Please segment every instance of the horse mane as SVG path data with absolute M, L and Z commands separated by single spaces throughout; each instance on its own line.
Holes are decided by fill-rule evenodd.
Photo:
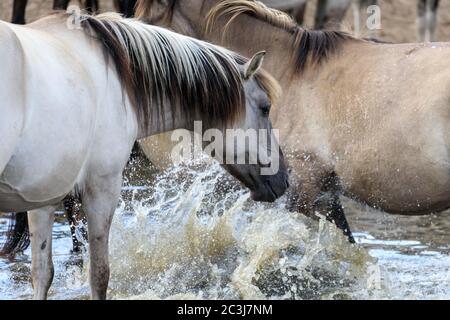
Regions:
M 337 52 L 343 43 L 348 40 L 355 39 L 351 35 L 338 31 L 324 31 L 308 30 L 301 27 L 287 14 L 278 10 L 270 8 L 258 1 L 250 0 L 223 0 L 211 9 L 207 16 L 206 30 L 210 31 L 217 20 L 223 16 L 229 16 L 228 20 L 225 26 L 224 34 L 227 29 L 236 18 L 244 14 L 249 15 L 267 23 L 277 28 L 284 30 L 292 35 L 292 58 L 296 72 L 300 72 L 304 71 L 309 61 L 310 65 L 318 65 Z
M 176 114 L 181 115 L 189 122 L 196 116 L 210 126 L 221 125 L 233 122 L 240 113 L 245 111 L 245 96 L 243 86 L 243 81 L 237 60 L 237 55 L 223 48 L 184 36 L 156 26 L 151 26 L 136 20 L 123 18 L 116 14 L 109 13 L 93 17 L 88 15 L 82 17 L 82 26 L 85 31 L 99 40 L 105 52 L 113 61 L 122 84 L 135 108 L 139 118 L 147 128 L 153 115 L 157 114 L 157 123 L 163 123 L 166 118 L 163 111 L 168 107 L 174 120 Z

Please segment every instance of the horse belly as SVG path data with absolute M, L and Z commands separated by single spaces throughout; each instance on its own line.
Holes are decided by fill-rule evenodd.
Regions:
M 12 190 L 7 186 L 0 184 L 0 212 L 23 212 L 28 211 L 50 205 L 53 205 L 62 201 L 63 197 L 56 198 L 43 201 L 34 202 L 25 200 L 20 194 Z
M 383 164 L 378 161 L 376 165 L 355 167 L 349 175 L 348 169 L 341 177 L 342 182 L 346 195 L 352 197 L 389 213 L 410 215 L 421 214 L 425 214 L 442 211 L 450 208 L 450 172 L 447 164 L 432 164 L 428 161 L 422 161 L 418 160 L 418 162 L 409 164 L 401 164 L 387 161 Z
M 83 167 L 87 159 L 92 142 L 91 140 L 95 129 L 95 106 L 92 99 L 85 95 L 74 92 L 61 90 L 64 100 L 51 94 L 43 95 L 36 92 L 31 94 L 36 104 L 30 107 L 31 111 L 20 139 L 16 146 L 13 154 L 0 176 L 0 185 L 8 186 L 10 193 L 14 193 L 25 202 L 32 203 L 46 203 L 54 199 L 61 199 L 71 192 L 82 174 Z

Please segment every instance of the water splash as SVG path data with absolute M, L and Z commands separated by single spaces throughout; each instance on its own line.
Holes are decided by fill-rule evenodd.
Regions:
M 254 203 L 248 193 L 215 162 L 205 161 L 176 167 L 158 175 L 145 173 L 142 177 L 139 170 L 131 172 L 123 189 L 122 201 L 116 212 L 111 232 L 110 249 L 111 275 L 109 297 L 115 299 L 357 299 L 386 297 L 391 290 L 387 285 L 388 277 L 363 247 L 349 244 L 347 240 L 335 226 L 323 220 L 316 221 L 286 210 L 286 199 L 282 198 L 273 204 Z M 55 271 L 55 278 L 49 294 L 50 299 L 89 299 L 87 255 L 76 257 L 70 256 L 71 242 L 69 230 L 65 224 L 57 223 L 54 229 L 53 240 Z M 26 299 L 32 296 L 30 281 L 30 249 L 14 263 L 0 261 L 0 297 L 8 299 Z M 83 269 L 78 266 L 79 258 L 84 260 Z
M 249 199 L 248 193 L 226 175 L 219 165 L 208 161 L 207 163 L 174 167 L 156 178 L 153 191 L 147 200 L 139 199 L 139 192 L 134 193 L 131 200 L 132 214 L 128 213 L 126 202 L 121 204 L 113 224 L 111 236 L 111 295 L 115 298 L 132 298 L 167 299 L 176 298 L 199 299 L 301 299 L 322 298 L 329 299 L 370 297 L 382 288 L 380 272 L 374 272 L 375 262 L 364 249 L 349 244 L 340 231 L 323 220 L 316 222 L 295 213 L 289 212 L 285 207 L 286 199 L 282 199 L 271 205 L 256 203 Z

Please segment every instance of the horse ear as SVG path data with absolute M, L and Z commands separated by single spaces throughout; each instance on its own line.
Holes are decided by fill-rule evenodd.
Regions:
M 261 67 L 266 53 L 265 51 L 262 51 L 257 53 L 245 64 L 244 69 L 244 77 L 246 80 L 253 76 Z

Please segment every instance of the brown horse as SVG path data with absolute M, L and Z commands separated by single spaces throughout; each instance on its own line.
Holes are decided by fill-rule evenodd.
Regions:
M 167 8 L 158 3 L 150 1 L 138 1 L 137 10 L 137 16 L 152 23 L 171 27 L 177 31 L 235 48 L 237 51 L 246 52 L 254 45 L 253 40 L 249 42 L 249 48 L 243 42 L 236 46 L 232 38 L 242 40 L 242 30 L 235 34 L 222 37 L 224 29 L 218 29 L 210 34 L 206 32 L 206 21 L 200 17 L 206 14 L 216 3 L 228 4 L 228 1 L 169 1 Z M 338 189 L 339 181 L 333 171 L 325 171 L 318 181 L 312 174 L 309 181 L 302 181 L 301 183 L 311 189 L 310 194 L 306 194 L 302 191 L 292 192 L 292 209 L 306 214 L 315 218 L 314 212 L 325 205 L 324 211 L 328 219 L 335 222 L 338 227 L 349 237 L 350 242 L 355 242 L 340 204 Z M 285 50 L 289 47 L 280 42 L 282 38 L 286 38 L 285 31 L 281 32 L 281 38 L 262 35 L 250 26 L 251 21 L 247 21 L 248 25 L 240 25 L 253 37 L 254 41 L 262 41 L 259 47 L 266 47 L 272 52 L 268 68 L 273 70 L 282 83 L 286 85 L 286 72 L 293 73 L 288 70 L 291 66 L 274 59 L 274 49 L 280 52 L 284 52 L 284 56 L 279 57 L 287 63 L 290 59 L 289 51 Z M 308 47 L 313 44 L 318 46 L 309 49 L 316 51 L 315 55 L 322 61 L 321 57 L 332 53 L 332 46 L 336 45 L 341 37 L 348 36 L 335 32 L 312 32 L 307 34 L 312 36 L 307 43 L 302 42 L 295 45 Z M 140 142 L 144 151 L 158 147 L 161 151 L 156 159 L 153 155 L 147 154 L 152 162 L 158 166 L 163 167 L 167 164 L 172 146 L 169 134 Z M 294 25 L 301 30 L 286 14 L 266 7 L 262 4 L 248 1 L 233 1 L 238 4 L 247 5 L 254 5 L 258 8 L 262 8 L 272 15 L 281 19 L 287 23 Z M 329 48 L 323 46 L 323 42 L 316 42 L 316 35 L 326 34 Z M 315 162 L 312 154 L 302 153 L 300 157 Z M 297 118 L 291 116 L 298 113 L 293 110 L 289 121 L 297 122 Z M 302 59 L 301 64 L 305 64 L 311 52 L 307 52 L 308 57 L 298 57 Z M 260 27 L 264 27 L 264 23 L 255 20 Z M 275 108 L 275 118 L 281 113 Z M 294 143 L 289 143 L 284 146 L 292 148 Z M 280 30 L 280 26 L 273 26 L 273 30 Z M 189 15 L 185 14 L 188 9 L 192 13 Z M 190 19 L 198 19 L 196 23 Z M 291 37 L 287 41 L 290 46 Z M 294 165 L 292 169 L 298 170 Z M 292 103 L 297 106 L 297 101 Z M 295 170 L 294 175 L 298 177 Z M 309 171 L 305 166 L 304 170 Z M 272 40 L 276 42 L 270 44 Z
M 309 214 L 313 214 L 317 202 L 324 192 L 329 192 L 328 211 L 334 214 L 343 209 L 339 203 L 339 195 L 345 195 L 390 213 L 409 215 L 425 214 L 442 211 L 450 207 L 450 93 L 450 68 L 446 62 L 450 59 L 450 44 L 425 45 L 421 44 L 385 44 L 356 39 L 344 33 L 333 31 L 309 31 L 300 27 L 289 17 L 258 2 L 235 0 L 172 0 L 166 5 L 150 0 L 138 2 L 138 15 L 156 24 L 169 26 L 178 31 L 224 45 L 245 55 L 263 49 L 267 51 L 267 68 L 283 86 L 283 110 L 274 105 L 272 116 L 274 127 L 281 130 L 281 141 L 290 163 L 293 199 L 297 210 Z M 209 20 L 201 19 L 208 14 Z

